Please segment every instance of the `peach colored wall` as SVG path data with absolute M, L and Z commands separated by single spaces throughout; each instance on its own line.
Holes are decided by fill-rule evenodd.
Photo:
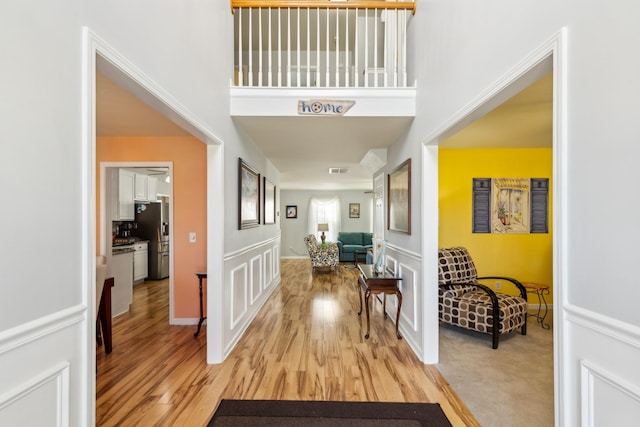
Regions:
M 98 137 L 96 150 L 97 184 L 96 194 L 100 194 L 100 162 L 173 162 L 173 192 L 171 202 L 173 206 L 173 234 L 171 242 L 173 246 L 174 288 L 174 317 L 179 318 L 199 318 L 197 278 L 194 273 L 198 271 L 206 271 L 206 190 L 206 144 L 193 137 Z M 188 234 L 191 230 L 197 233 L 197 243 L 188 243 Z M 100 221 L 100 201 L 97 199 L 97 225 Z M 99 249 L 101 237 L 97 231 L 97 244 Z

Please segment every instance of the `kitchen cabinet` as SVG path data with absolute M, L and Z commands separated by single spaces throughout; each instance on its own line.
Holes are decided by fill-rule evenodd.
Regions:
M 135 283 L 143 281 L 148 277 L 148 242 L 134 243 L 133 270 L 133 282 Z
M 139 201 L 144 202 L 148 201 L 151 202 L 157 200 L 157 178 L 151 176 L 135 173 L 135 192 L 134 197 L 135 201 Z
M 158 181 L 156 177 L 148 176 L 147 179 L 147 200 L 150 201 L 156 201 L 157 199 L 157 195 Z
M 112 172 L 111 188 L 112 190 L 112 221 L 131 221 L 135 220 L 134 189 L 135 182 L 135 177 L 133 172 L 122 169 L 117 169 Z
M 115 317 L 128 311 L 132 302 L 133 286 L 133 260 L 134 252 L 131 250 L 111 255 L 113 256 L 109 267 L 114 278 L 114 286 L 112 289 L 112 317 Z
M 139 174 L 135 173 L 135 192 L 134 197 L 136 201 L 148 201 L 148 188 L 147 190 L 148 183 L 148 179 L 147 175 Z

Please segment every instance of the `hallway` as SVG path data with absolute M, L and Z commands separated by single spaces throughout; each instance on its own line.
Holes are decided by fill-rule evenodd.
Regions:
M 392 322 L 382 317 L 381 304 L 375 302 L 371 320 L 371 339 L 363 340 L 365 321 L 357 316 L 359 304 L 355 283 L 358 272 L 341 267 L 340 274 L 322 273 L 311 276 L 309 260 L 282 260 L 282 284 L 274 292 L 227 359 L 221 365 L 206 365 L 206 333 L 194 338 L 195 326 L 168 326 L 168 281 L 135 286 L 133 304 L 129 313 L 114 319 L 114 343 L 112 355 L 105 355 L 103 349 L 98 348 L 97 401 L 97 425 L 206 425 L 221 398 L 364 401 L 439 402 L 454 426 L 478 425 L 434 366 L 421 364 L 404 340 L 397 340 Z

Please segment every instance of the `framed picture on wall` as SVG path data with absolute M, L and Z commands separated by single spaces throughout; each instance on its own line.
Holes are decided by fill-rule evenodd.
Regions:
M 411 234 L 411 159 L 409 158 L 403 163 L 388 175 L 387 190 L 388 197 L 387 206 L 388 230 Z
M 349 218 L 360 218 L 360 204 L 358 203 L 349 203 Z
M 240 158 L 239 160 L 238 199 L 239 203 L 238 216 L 238 229 L 244 229 L 259 226 L 260 222 L 260 174 Z
M 275 224 L 276 200 L 276 189 L 275 185 L 270 182 L 265 176 L 263 189 L 264 195 L 264 204 L 263 208 L 264 216 L 264 224 Z
M 287 205 L 286 208 L 286 218 L 297 218 L 297 205 Z

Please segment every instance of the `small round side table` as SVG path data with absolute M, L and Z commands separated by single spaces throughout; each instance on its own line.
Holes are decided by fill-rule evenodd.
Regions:
M 550 294 L 550 289 L 548 285 L 536 283 L 526 282 L 522 282 L 523 285 L 528 293 L 537 295 L 539 302 L 537 312 L 534 314 L 528 314 L 532 317 L 535 317 L 538 324 L 544 329 L 550 329 L 550 325 L 544 322 L 548 312 L 548 305 L 546 300 L 546 296 Z M 544 304 L 544 310 L 542 307 Z

